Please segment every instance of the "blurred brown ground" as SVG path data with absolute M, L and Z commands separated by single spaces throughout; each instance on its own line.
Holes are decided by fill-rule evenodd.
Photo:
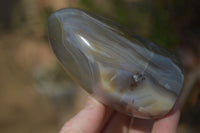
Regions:
M 68 86 L 68 79 L 66 74 L 60 74 L 61 79 L 67 82 L 56 81 L 56 77 L 54 75 L 58 71 L 62 71 L 59 73 L 65 73 L 58 64 L 51 49 L 48 41 L 46 28 L 47 24 L 47 18 L 41 19 L 41 13 L 45 11 L 42 9 L 51 7 L 55 10 L 63 7 L 67 7 L 68 3 L 63 0 L 57 2 L 53 1 L 25 0 L 12 1 L 10 0 L 5 2 L 1 9 L 3 10 L 0 16 L 1 18 L 0 48 L 0 126 L 0 132 L 5 133 L 28 133 L 26 132 L 35 133 L 54 133 L 59 131 L 63 123 L 78 111 L 83 105 L 86 93 L 71 83 Z M 61 86 L 61 92 L 50 92 L 57 87 L 54 86 Z M 66 93 L 62 89 L 69 89 L 63 86 L 73 87 Z M 76 102 L 77 97 L 79 97 L 81 101 Z M 52 87 L 53 88 L 47 86 L 49 81 Z M 42 86 L 44 82 L 48 82 Z
M 48 16 L 51 12 L 64 7 L 78 7 L 90 10 L 101 14 L 111 18 L 115 18 L 115 21 L 128 26 L 135 31 L 148 38 L 151 33 L 152 19 L 150 15 L 145 13 L 139 14 L 138 8 L 134 6 L 139 6 L 143 12 L 147 8 L 140 5 L 146 1 L 142 0 L 135 1 L 133 0 L 95 0 L 91 2 L 91 0 L 61 0 L 57 1 L 51 0 L 8 0 L 3 2 L 0 7 L 0 93 L 0 132 L 5 133 L 36 133 L 54 133 L 59 131 L 63 123 L 75 114 L 82 107 L 87 96 L 85 92 L 72 82 L 70 78 L 65 73 L 55 58 L 48 41 L 47 32 L 47 20 Z M 193 0 L 187 5 L 188 11 L 184 16 L 177 19 L 173 19 L 177 13 L 172 14 L 173 23 L 179 39 L 178 45 L 171 46 L 168 48 L 175 48 L 178 55 L 182 61 L 186 72 L 186 79 L 190 79 L 190 74 L 195 72 L 199 68 L 200 42 L 200 34 L 199 27 L 194 27 L 199 25 L 196 15 L 199 4 L 197 1 Z M 198 115 L 200 110 L 200 79 L 192 79 L 196 82 L 189 86 L 192 91 L 184 107 L 179 127 L 179 133 L 194 133 L 199 131 L 200 115 Z M 159 3 L 158 9 L 162 11 L 163 4 L 155 0 L 155 5 Z M 167 1 L 168 8 L 173 6 L 173 1 Z M 161 42 L 162 40 L 157 39 L 153 36 L 154 41 Z M 126 17 L 127 12 L 126 6 L 131 12 Z M 134 19 L 130 19 L 130 16 L 135 17 Z M 137 12 L 134 15 L 131 11 Z M 153 9 L 148 7 L 149 11 Z M 190 1 L 185 0 L 186 3 Z M 147 3 L 152 6 L 151 3 Z M 166 37 L 166 39 L 171 40 Z

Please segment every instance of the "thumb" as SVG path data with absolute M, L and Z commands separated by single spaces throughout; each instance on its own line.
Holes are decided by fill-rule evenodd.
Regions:
M 107 111 L 106 107 L 102 104 L 94 99 L 95 98 L 89 97 L 87 102 L 86 103 L 84 108 L 76 115 L 67 122 L 64 125 L 60 132 L 61 133 L 96 133 L 100 131 L 103 126 L 103 123 L 105 123 L 105 115 Z

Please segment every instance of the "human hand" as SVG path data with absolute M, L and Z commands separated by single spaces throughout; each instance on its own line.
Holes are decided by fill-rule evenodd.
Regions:
M 85 106 L 78 114 L 68 121 L 65 124 L 62 128 L 60 132 L 61 133 L 150 133 L 148 132 L 157 133 L 176 133 L 178 123 L 180 115 L 180 111 L 178 110 L 173 113 L 170 114 L 163 118 L 154 121 L 152 120 L 145 120 L 136 118 L 132 119 L 128 116 L 122 114 L 118 112 L 114 111 L 108 107 L 107 107 L 90 96 Z

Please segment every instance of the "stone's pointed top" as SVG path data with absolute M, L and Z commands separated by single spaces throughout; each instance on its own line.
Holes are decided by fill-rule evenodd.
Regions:
M 180 67 L 180 63 L 175 56 L 166 50 L 143 38 L 129 33 L 120 26 L 101 17 L 96 16 L 78 9 L 69 8 L 71 9 L 62 9 L 55 12 L 49 17 L 48 24 L 49 37 L 54 53 L 62 64 L 68 74 L 81 86 L 99 100 L 115 109 L 128 115 L 133 115 L 140 118 L 155 118 L 163 116 L 172 109 L 181 91 L 184 79 L 183 71 Z

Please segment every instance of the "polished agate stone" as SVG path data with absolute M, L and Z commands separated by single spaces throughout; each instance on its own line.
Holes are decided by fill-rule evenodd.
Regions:
M 78 9 L 73 9 L 62 9 L 57 11 L 50 15 L 48 22 L 48 26 L 49 38 L 54 52 L 68 74 L 83 88 L 100 101 L 116 110 L 131 116 L 148 119 L 161 117 L 169 112 L 174 106 L 181 91 L 184 79 L 183 72 L 179 61 L 174 55 L 164 49 L 141 37 L 130 33 L 120 26 L 106 19 Z

